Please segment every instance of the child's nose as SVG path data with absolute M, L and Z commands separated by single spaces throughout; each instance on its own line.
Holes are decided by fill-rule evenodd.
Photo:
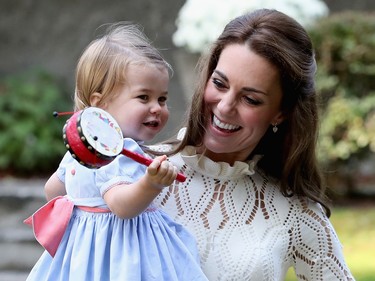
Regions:
M 161 105 L 160 104 L 155 102 L 156 103 L 152 103 L 150 108 L 150 112 L 154 114 L 156 113 L 160 113 L 161 109 Z

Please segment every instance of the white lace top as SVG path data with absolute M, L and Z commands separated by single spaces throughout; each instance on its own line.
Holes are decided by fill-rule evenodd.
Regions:
M 155 203 L 176 220 L 186 226 L 196 237 L 200 253 L 202 268 L 210 281 L 222 280 L 257 280 L 284 280 L 287 270 L 293 266 L 299 280 L 354 280 L 344 260 L 341 245 L 330 222 L 319 204 L 293 197 L 287 198 L 281 194 L 276 183 L 255 170 L 256 159 L 248 163 L 237 162 L 232 167 L 226 163 L 216 163 L 205 157 L 196 155 L 193 147 L 188 147 L 180 154 L 169 158 L 188 178 L 184 183 L 175 182 L 170 188 L 166 188 L 156 199 Z

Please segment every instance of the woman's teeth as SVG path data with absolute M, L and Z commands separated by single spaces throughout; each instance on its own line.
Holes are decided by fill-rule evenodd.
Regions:
M 240 128 L 240 126 L 234 125 L 229 124 L 221 122 L 214 114 L 213 119 L 213 124 L 219 128 L 225 130 L 236 130 Z

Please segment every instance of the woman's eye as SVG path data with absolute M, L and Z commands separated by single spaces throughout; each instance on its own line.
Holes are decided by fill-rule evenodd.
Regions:
M 244 96 L 244 98 L 245 102 L 251 105 L 258 105 L 262 103 L 262 102 L 253 98 L 246 96 Z
M 225 84 L 220 80 L 216 78 L 212 78 L 212 83 L 218 88 L 225 88 Z

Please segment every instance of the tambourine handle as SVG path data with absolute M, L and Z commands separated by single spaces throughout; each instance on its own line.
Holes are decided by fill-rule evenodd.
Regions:
M 122 154 L 132 159 L 141 164 L 148 166 L 152 163 L 152 159 L 146 157 L 142 155 L 129 150 L 124 148 L 122 151 Z M 186 176 L 180 173 L 178 173 L 176 179 L 176 180 L 180 182 L 184 182 L 186 180 Z

